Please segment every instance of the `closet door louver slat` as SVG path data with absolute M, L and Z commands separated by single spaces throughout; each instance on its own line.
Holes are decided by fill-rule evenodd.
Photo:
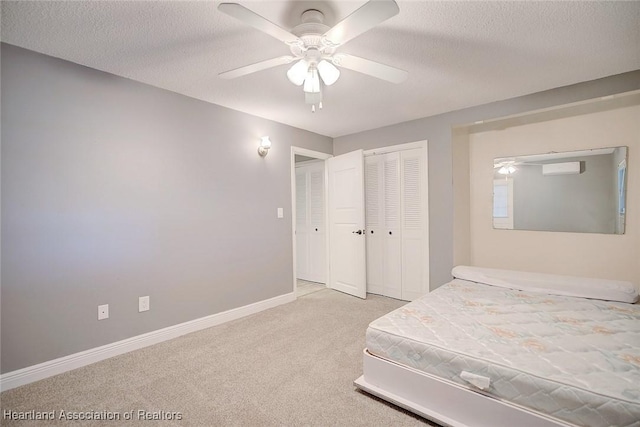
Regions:
M 302 226 L 306 225 L 307 217 L 307 208 L 306 210 L 307 202 L 307 193 L 306 189 L 307 185 L 306 178 L 306 174 L 304 170 L 296 170 L 296 222 L 298 226 Z
M 398 228 L 400 224 L 400 180 L 399 155 L 396 153 L 386 154 L 384 161 L 384 209 L 385 227 L 392 231 Z
M 304 279 L 308 278 L 309 272 L 309 240 L 307 222 L 307 175 L 305 169 L 297 168 L 296 171 L 296 273 L 298 278 Z
M 383 280 L 384 294 L 394 298 L 401 298 L 402 284 L 402 265 L 401 248 L 402 242 L 401 221 L 401 188 L 400 165 L 400 153 L 389 153 L 384 155 L 383 165 L 384 175 L 384 227 L 383 234 L 385 242 L 384 245 L 384 267 Z
M 403 197 L 404 203 L 403 207 L 404 219 L 403 229 L 420 230 L 422 227 L 422 197 L 421 188 L 420 159 L 415 157 L 403 159 L 403 178 L 404 188 Z
M 316 228 L 320 227 L 324 228 L 324 175 L 323 171 L 312 171 L 310 174 L 310 223 L 312 227 Z
M 383 164 L 379 156 L 369 156 L 365 158 L 365 212 L 366 256 L 367 292 L 371 293 L 384 295 L 383 281 L 384 271 L 384 238 L 382 228 L 384 219 L 383 204 L 383 195 L 381 190 L 383 187 L 383 175 L 382 170 Z
M 402 153 L 402 180 L 403 218 L 402 230 L 403 234 L 402 251 L 402 275 L 403 279 L 402 300 L 414 300 L 429 290 L 424 288 L 425 271 L 428 271 L 426 252 L 428 243 L 425 238 L 425 208 L 424 185 L 426 178 L 424 162 L 422 155 L 422 150 L 409 150 Z
M 374 157 L 367 157 L 365 165 L 365 213 L 367 229 L 378 226 L 379 224 L 379 211 L 380 207 L 379 198 L 379 163 Z

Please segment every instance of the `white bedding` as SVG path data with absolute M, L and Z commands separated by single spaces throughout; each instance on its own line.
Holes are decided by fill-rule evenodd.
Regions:
M 456 279 L 433 292 L 371 323 L 366 334 L 367 349 L 372 354 L 422 371 L 564 421 L 582 426 L 640 426 L 640 305 L 542 294 L 498 287 Z
M 461 279 L 486 284 L 520 290 L 545 293 L 554 295 L 569 296 L 633 303 L 637 302 L 640 298 L 640 285 L 625 281 L 567 276 L 487 268 L 464 266 L 457 266 L 452 271 L 453 277 Z

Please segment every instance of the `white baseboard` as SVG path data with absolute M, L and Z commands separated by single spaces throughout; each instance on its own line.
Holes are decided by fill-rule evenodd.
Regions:
M 218 325 L 296 300 L 294 292 L 208 316 L 147 333 L 109 344 L 66 356 L 0 375 L 0 390 L 3 391 L 11 389 L 97 362 L 122 354 L 149 346 L 187 334 Z

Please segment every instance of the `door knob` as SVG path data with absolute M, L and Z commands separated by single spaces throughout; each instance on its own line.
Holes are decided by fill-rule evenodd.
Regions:
M 357 234 L 362 235 L 363 233 L 363 231 L 362 230 L 358 230 L 356 231 L 352 231 L 353 234 Z

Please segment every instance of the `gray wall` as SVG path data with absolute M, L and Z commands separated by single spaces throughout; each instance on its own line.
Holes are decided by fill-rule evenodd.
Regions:
M 350 135 L 335 138 L 333 150 L 336 155 L 359 149 L 369 149 L 428 139 L 429 171 L 429 204 L 430 274 L 431 290 L 450 280 L 454 256 L 454 205 L 453 182 L 456 168 L 468 168 L 468 163 L 457 165 L 457 159 L 453 157 L 453 134 L 452 129 L 456 126 L 513 115 L 608 95 L 640 89 L 640 70 L 560 88 L 420 119 Z M 466 255 L 457 259 L 467 259 Z M 463 137 L 460 142 L 465 143 Z
M 332 151 L 331 139 L 22 49 L 2 43 L 2 106 L 1 186 L 2 218 L 1 369 L 3 373 L 158 329 L 292 292 L 292 255 L 290 173 L 290 145 L 328 153 Z M 261 135 L 270 135 L 273 147 L 266 158 L 259 158 L 256 149 Z M 138 296 L 150 295 L 151 311 L 138 314 Z M 97 322 L 97 305 L 110 304 L 110 319 Z M 284 207 L 285 219 L 276 219 L 276 207 Z
M 616 200 L 614 188 L 615 182 L 613 168 L 613 154 L 602 154 L 600 155 L 575 157 L 540 163 L 580 162 L 582 173 L 573 175 L 543 175 L 541 165 L 519 165 L 517 172 L 512 175 L 513 183 L 513 203 L 514 229 L 522 230 L 580 232 L 607 233 L 615 233 L 615 223 L 614 208 Z

